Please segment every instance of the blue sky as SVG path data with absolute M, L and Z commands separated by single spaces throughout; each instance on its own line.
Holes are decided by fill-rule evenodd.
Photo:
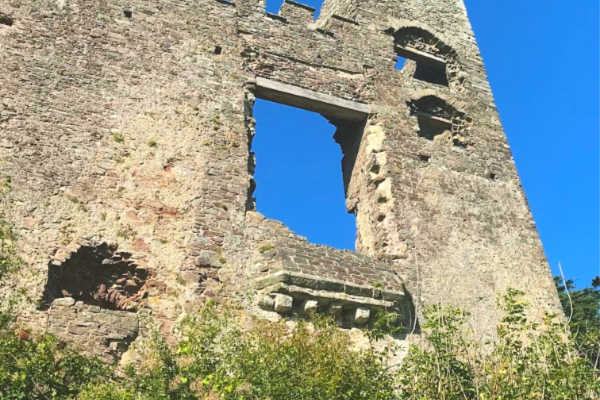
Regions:
M 497 104 L 546 253 L 555 274 L 560 261 L 567 276 L 575 279 L 579 287 L 588 286 L 592 278 L 600 273 L 599 156 L 599 10 L 597 1 L 586 0 L 575 3 L 562 0 L 485 0 L 466 0 L 466 4 L 486 66 Z M 354 217 L 345 213 L 340 163 L 341 155 L 339 147 L 332 139 L 334 128 L 322 117 L 316 114 L 259 100 L 254 108 L 258 123 L 253 148 L 257 155 L 257 209 L 269 217 L 281 220 L 298 233 L 308 237 L 312 242 L 353 249 L 354 244 Z M 267 10 L 276 13 L 282 1 L 267 0 Z M 319 8 L 320 0 L 302 0 L 306 4 Z

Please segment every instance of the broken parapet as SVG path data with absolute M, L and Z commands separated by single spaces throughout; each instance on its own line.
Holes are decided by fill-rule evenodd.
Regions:
M 277 235 L 278 240 L 268 243 L 264 243 L 256 249 L 252 265 L 253 285 L 257 293 L 257 304 L 261 309 L 287 316 L 309 317 L 316 313 L 334 316 L 343 327 L 364 326 L 374 322 L 374 316 L 379 312 L 393 313 L 399 315 L 403 324 L 409 324 L 414 317 L 410 300 L 405 292 L 402 280 L 385 264 L 370 258 L 352 252 L 311 244 L 296 236 Z
M 356 99 L 356 93 L 337 90 L 337 85 L 321 85 L 325 81 L 345 81 L 344 87 L 352 87 L 357 77 L 362 76 L 365 64 L 378 65 L 379 56 L 368 47 L 360 48 L 355 42 L 368 43 L 372 41 L 373 32 L 361 28 L 357 22 L 343 17 L 332 17 L 326 26 L 317 25 L 313 18 L 314 9 L 298 2 L 285 1 L 278 14 L 268 14 L 259 22 L 255 13 L 248 16 L 240 14 L 238 21 L 238 30 L 243 33 L 242 38 L 248 50 L 244 53 L 247 67 L 254 71 L 255 75 L 276 81 L 289 83 L 304 88 L 310 87 L 321 93 L 329 94 L 346 99 Z M 298 40 L 306 42 L 307 46 L 297 47 Z M 294 71 L 290 70 L 291 65 L 300 67 L 301 73 L 294 66 Z
M 292 23 L 307 25 L 313 22 L 314 18 L 314 14 L 316 10 L 312 7 L 301 3 L 289 0 L 285 0 L 280 10 L 280 15 L 285 18 Z
M 362 327 L 373 321 L 372 317 L 379 311 L 398 314 L 408 323 L 411 317 L 404 310 L 409 302 L 404 292 L 384 290 L 371 286 L 356 285 L 337 280 L 329 280 L 319 277 L 286 271 L 281 271 L 256 281 L 256 287 L 259 291 L 258 304 L 264 311 L 273 311 L 281 315 L 290 315 L 294 314 L 306 317 L 312 317 L 315 313 L 329 315 L 337 319 L 345 327 L 357 326 Z

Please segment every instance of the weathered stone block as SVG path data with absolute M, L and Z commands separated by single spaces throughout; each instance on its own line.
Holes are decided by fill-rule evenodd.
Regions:
M 75 301 L 76 300 L 71 297 L 63 297 L 65 298 L 61 298 L 55 299 L 52 303 L 52 307 L 70 307 L 74 305 L 75 305 Z
M 293 306 L 293 298 L 290 296 L 280 294 L 276 294 L 275 296 L 274 303 L 274 311 L 278 312 L 279 313 L 288 313 L 292 310 Z
M 223 257 L 214 251 L 206 250 L 202 250 L 196 258 L 196 264 L 198 267 L 211 268 L 221 268 L 223 265 Z
M 273 310 L 275 305 L 275 302 L 274 298 L 268 295 L 265 295 L 261 296 L 258 303 L 261 308 L 265 310 Z

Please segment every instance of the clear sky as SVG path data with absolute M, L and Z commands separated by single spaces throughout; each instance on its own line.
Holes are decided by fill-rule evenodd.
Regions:
M 579 287 L 589 286 L 592 278 L 600 273 L 599 229 L 600 225 L 599 98 L 599 16 L 600 12 L 597 0 L 582 0 L 575 2 L 563 0 L 466 0 L 466 4 L 486 66 L 500 114 L 549 261 L 554 273 L 558 272 L 557 266 L 560 261 L 567 276 L 574 279 Z M 257 154 L 257 208 L 267 216 L 284 222 L 298 233 L 308 237 L 310 241 L 340 248 L 354 248 L 354 217 L 345 213 L 340 163 L 341 155 L 339 147 L 332 139 L 334 128 L 322 117 L 316 114 L 259 100 L 255 108 L 258 131 L 252 148 Z M 277 12 L 282 0 L 267 0 L 267 11 Z M 319 8 L 322 0 L 301 0 L 306 4 Z

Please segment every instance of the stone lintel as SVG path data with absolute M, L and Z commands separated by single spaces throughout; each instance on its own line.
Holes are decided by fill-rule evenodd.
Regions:
M 428 53 L 409 47 L 405 47 L 397 46 L 396 51 L 400 56 L 414 60 L 418 62 L 425 62 L 446 65 L 446 61 L 440 58 Z
M 419 117 L 423 117 L 427 118 L 431 120 L 437 121 L 445 124 L 452 125 L 452 121 L 448 120 L 448 119 L 436 116 L 425 112 L 418 111 L 413 114 Z
M 276 81 L 261 77 L 257 77 L 255 93 L 257 97 L 287 105 L 296 107 L 322 114 L 326 117 L 344 120 L 364 121 L 370 113 L 370 106 L 366 104 L 344 99 Z

